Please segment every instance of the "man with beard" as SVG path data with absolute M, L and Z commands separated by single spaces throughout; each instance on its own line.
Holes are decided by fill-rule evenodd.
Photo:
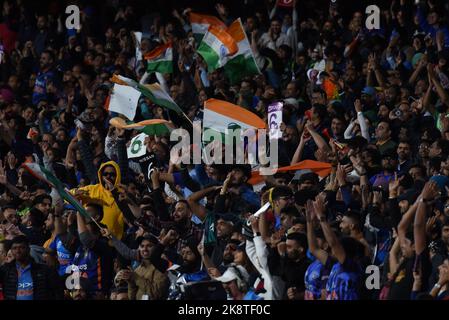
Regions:
M 310 263 L 307 257 L 307 250 L 308 248 L 306 235 L 301 233 L 289 233 L 285 242 L 280 242 L 277 247 L 277 251 L 280 268 L 280 275 L 283 281 L 285 281 L 287 290 L 287 296 L 289 300 L 300 300 L 304 299 L 305 286 L 304 281 L 305 273 Z
M 254 293 L 254 291 L 249 288 L 249 283 L 250 277 L 248 273 L 244 267 L 237 265 L 231 265 L 227 269 L 222 276 L 215 278 L 215 280 L 222 282 L 223 286 L 231 300 L 262 300 L 264 299 Z
M 365 253 L 369 258 L 371 250 L 370 247 L 363 234 L 362 229 L 361 220 L 360 222 L 359 214 L 352 212 L 347 212 L 342 218 L 339 226 L 341 231 L 344 235 L 349 236 L 357 240 L 363 244 L 365 248 Z
M 208 278 L 207 272 L 201 269 L 201 253 L 197 250 L 198 242 L 196 242 L 192 239 L 188 239 L 187 241 L 179 241 L 179 235 L 178 231 L 174 229 L 170 229 L 166 234 L 163 233 L 160 242 L 154 246 L 150 255 L 150 261 L 159 271 L 164 273 L 168 271 L 172 274 L 176 274 L 175 278 L 171 278 L 171 285 L 169 291 L 169 300 L 179 299 L 181 295 L 179 283 L 186 283 L 202 281 Z M 181 258 L 181 265 L 174 265 L 170 267 L 170 262 L 162 257 L 167 248 L 175 246 L 177 242 L 181 244 L 181 249 L 176 252 L 180 252 Z
M 397 163 L 396 154 L 392 152 L 383 155 L 381 161 L 382 171 L 378 174 L 374 175 L 369 181 L 373 187 L 379 187 L 383 189 L 381 190 L 387 191 L 389 186 L 390 181 L 394 180 L 395 176 L 395 168 L 397 167 Z
M 47 83 L 50 81 L 54 83 L 56 78 L 56 75 L 53 69 L 53 65 L 55 61 L 55 57 L 52 51 L 46 50 L 41 53 L 39 62 L 40 70 L 37 76 L 34 87 L 33 92 L 32 101 L 33 105 L 38 105 L 41 100 L 47 99 L 47 90 L 46 92 Z
M 438 267 L 443 264 L 445 259 L 449 258 L 449 217 L 443 216 L 443 221 L 441 225 L 441 239 L 440 243 L 431 249 L 434 253 L 431 258 L 432 267 L 432 271 L 431 276 L 429 280 L 429 285 L 432 286 L 437 283 L 438 277 Z
M 410 145 L 407 141 L 404 141 L 400 142 L 397 149 L 398 161 L 398 165 L 397 170 L 399 175 L 403 175 L 403 174 L 407 173 L 411 165 L 411 150 Z
M 217 241 L 212 252 L 211 257 L 213 264 L 217 266 L 222 264 L 224 256 L 224 252 L 228 244 L 233 232 L 233 226 L 234 226 L 233 222 L 226 220 L 222 218 L 218 218 L 216 225 L 216 235 Z
M 102 230 L 103 235 L 111 239 L 113 245 L 122 257 L 126 259 L 139 262 L 139 264 L 133 271 L 129 270 L 120 271 L 115 279 L 116 281 L 125 280 L 128 284 L 128 298 L 134 300 L 145 300 L 146 297 L 151 300 L 162 300 L 167 299 L 169 282 L 165 270 L 165 265 L 153 264 L 150 258 L 155 246 L 158 245 L 158 240 L 153 236 L 145 236 L 138 238 L 138 250 L 129 249 L 124 243 L 114 237 L 105 229 Z
M 391 135 L 392 133 L 391 129 L 390 124 L 389 122 L 381 121 L 377 126 L 375 130 L 376 141 L 377 139 L 376 145 L 381 155 L 383 155 L 388 152 L 392 150 L 396 150 L 397 145 L 396 144 L 392 139 Z
M 185 240 L 191 238 L 197 242 L 199 242 L 203 235 L 203 229 L 192 222 L 192 218 L 193 212 L 188 200 L 180 200 L 175 203 L 173 212 L 170 215 L 166 204 L 162 195 L 162 188 L 160 184 L 160 174 L 158 170 L 154 170 L 151 176 L 152 184 L 153 188 L 152 197 L 154 204 L 155 213 L 158 213 L 158 218 L 162 225 L 174 224 L 179 232 L 180 239 Z M 178 249 L 181 249 L 181 242 L 178 242 Z
M 51 269 L 45 265 L 34 262 L 30 255 L 30 249 L 29 242 L 26 236 L 21 235 L 12 240 L 11 250 L 15 259 L 12 262 L 4 264 L 0 269 L 0 286 L 2 287 L 5 300 L 62 300 L 63 296 L 63 290 L 55 270 Z

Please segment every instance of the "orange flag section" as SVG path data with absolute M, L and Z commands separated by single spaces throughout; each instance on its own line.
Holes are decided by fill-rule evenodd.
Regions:
M 329 163 L 320 162 L 312 160 L 305 160 L 300 162 L 293 165 L 279 168 L 276 172 L 284 172 L 302 170 L 308 169 L 315 173 L 321 177 L 325 177 L 330 174 L 331 170 L 331 164 Z M 252 177 L 248 180 L 248 184 L 255 185 L 263 181 L 263 176 L 260 175 L 259 171 L 252 171 Z
M 155 59 L 162 55 L 168 48 L 172 47 L 172 43 L 170 42 L 166 43 L 157 47 L 150 52 L 146 54 L 145 53 L 144 59 L 149 60 Z

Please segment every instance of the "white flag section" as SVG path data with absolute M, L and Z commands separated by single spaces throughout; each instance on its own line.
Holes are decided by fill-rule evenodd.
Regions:
M 135 116 L 138 102 L 141 92 L 129 86 L 125 85 L 114 84 L 113 93 L 112 93 L 109 105 L 109 111 L 117 112 L 126 116 L 129 120 L 133 120 Z
M 142 53 L 140 48 L 142 37 L 142 32 L 134 32 L 135 39 L 136 53 L 135 52 L 136 60 L 136 64 L 139 60 L 140 62 L 143 58 Z
M 145 133 L 141 133 L 133 138 L 131 141 L 130 145 L 127 150 L 127 154 L 128 158 L 135 158 L 144 156 L 147 152 L 145 143 L 144 143 L 147 136 Z
M 280 129 L 280 126 L 282 122 L 282 113 L 283 105 L 281 102 L 277 102 L 268 106 L 268 117 L 269 135 L 270 139 L 277 139 L 282 138 L 282 133 Z

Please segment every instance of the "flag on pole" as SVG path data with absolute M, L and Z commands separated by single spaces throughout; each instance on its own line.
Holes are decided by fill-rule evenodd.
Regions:
M 147 72 L 157 72 L 165 74 L 166 73 L 173 73 L 173 54 L 172 43 L 170 42 L 165 44 L 164 44 L 157 47 L 153 50 L 145 55 L 144 57 L 148 64 L 147 67 Z
M 214 16 L 208 15 L 204 15 L 191 12 L 189 14 L 189 19 L 191 24 L 192 30 L 193 35 L 197 44 L 199 44 L 211 25 L 224 30 L 228 27 L 224 24 L 221 20 Z
M 141 94 L 141 92 L 133 88 L 126 85 L 114 84 L 113 90 L 111 95 L 109 99 L 109 104 L 107 109 L 110 111 L 119 113 L 126 116 L 128 119 L 133 120 L 135 116 L 139 98 Z
M 232 23 L 227 30 L 227 32 L 236 42 L 239 50 L 231 56 L 225 57 L 224 66 L 224 70 L 227 77 L 233 85 L 244 77 L 261 73 L 256 62 L 249 42 L 245 32 L 240 18 Z
M 226 57 L 229 56 L 234 55 L 238 50 L 237 44 L 230 34 L 224 30 L 217 27 L 211 25 L 202 40 L 197 50 L 198 54 L 202 56 L 208 66 L 209 72 L 217 69 L 224 66 L 226 62 Z
M 184 114 L 182 110 L 170 96 L 167 92 L 164 91 L 158 83 L 149 84 L 145 85 L 140 84 L 134 80 L 118 75 L 113 75 L 111 81 L 118 84 L 127 85 L 141 92 L 145 96 L 149 98 L 152 102 L 158 105 L 174 111 L 180 114 Z
M 84 208 L 78 201 L 75 197 L 72 196 L 64 186 L 63 183 L 48 170 L 42 166 L 37 163 L 32 162 L 28 162 L 21 165 L 28 171 L 28 172 L 36 178 L 45 182 L 55 189 L 62 198 L 73 206 L 79 213 L 85 217 L 90 219 L 90 216 Z

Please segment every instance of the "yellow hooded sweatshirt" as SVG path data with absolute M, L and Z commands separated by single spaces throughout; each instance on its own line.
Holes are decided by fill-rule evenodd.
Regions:
M 101 223 L 105 224 L 113 235 L 117 238 L 121 240 L 124 229 L 124 222 L 123 215 L 116 203 L 111 192 L 103 186 L 102 172 L 106 166 L 111 166 L 115 168 L 116 174 L 116 178 L 113 186 L 118 189 L 121 181 L 121 174 L 120 169 L 117 163 L 113 161 L 109 161 L 102 164 L 101 165 L 98 171 L 98 179 L 99 183 L 94 185 L 90 185 L 83 187 L 77 189 L 89 192 L 85 200 L 99 204 L 103 206 L 103 211 L 104 215 Z M 76 188 L 70 191 L 75 192 Z

